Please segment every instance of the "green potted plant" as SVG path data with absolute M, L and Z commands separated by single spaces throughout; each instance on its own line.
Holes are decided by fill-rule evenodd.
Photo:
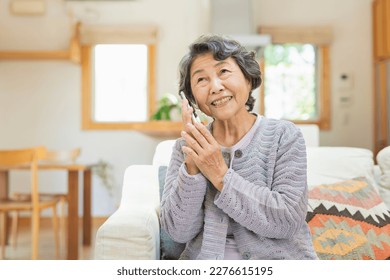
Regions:
M 165 93 L 159 101 L 157 111 L 152 115 L 151 120 L 166 120 L 171 121 L 171 120 L 175 121 L 180 119 L 181 108 L 177 98 L 175 95 L 169 93 Z

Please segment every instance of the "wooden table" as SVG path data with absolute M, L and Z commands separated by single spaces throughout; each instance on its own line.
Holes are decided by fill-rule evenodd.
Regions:
M 79 249 L 79 216 L 78 212 L 79 210 L 78 206 L 79 196 L 79 174 L 82 173 L 83 177 L 83 245 L 91 245 L 91 169 L 93 165 L 75 164 L 56 164 L 38 163 L 38 170 L 62 170 L 67 171 L 68 175 L 68 235 L 67 259 L 72 260 L 78 259 Z M 20 166 L 18 167 L 14 167 L 7 169 L 1 167 L 0 172 L 0 198 L 7 198 L 9 193 L 9 170 L 24 170 L 29 168 L 24 166 Z

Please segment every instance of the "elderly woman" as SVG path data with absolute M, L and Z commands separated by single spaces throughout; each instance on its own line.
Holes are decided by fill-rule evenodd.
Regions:
M 221 36 L 202 36 L 190 46 L 189 53 L 185 55 L 180 63 L 180 79 L 179 90 L 184 92 L 187 99 L 214 120 L 207 126 L 192 121 L 191 114 L 193 109 L 187 107 L 188 101 L 184 100 L 182 106 L 182 115 L 184 127 L 181 138 L 176 141 L 167 173 L 161 204 L 161 224 L 174 241 L 186 244 L 180 259 L 316 259 L 310 232 L 305 219 L 307 208 L 306 153 L 304 140 L 300 131 L 292 122 L 270 119 L 251 113 L 254 106 L 253 90 L 261 85 L 261 72 L 253 52 L 249 52 L 237 42 Z

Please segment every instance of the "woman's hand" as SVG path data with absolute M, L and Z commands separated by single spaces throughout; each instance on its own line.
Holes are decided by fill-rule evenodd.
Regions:
M 196 166 L 205 177 L 220 191 L 223 189 L 223 179 L 228 169 L 228 168 L 223 158 L 220 146 L 218 143 L 206 127 L 202 124 L 189 122 L 185 125 L 185 129 L 182 133 L 182 137 L 186 140 L 188 146 L 182 146 L 182 151 L 187 155 L 187 159 Z

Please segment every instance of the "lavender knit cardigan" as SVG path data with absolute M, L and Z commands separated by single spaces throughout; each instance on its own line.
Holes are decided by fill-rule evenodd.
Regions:
M 202 174 L 191 175 L 187 173 L 181 148 L 186 142 L 181 138 L 176 141 L 167 173 L 161 205 L 161 224 L 174 241 L 187 244 L 179 259 L 223 259 L 228 225 L 233 235 L 243 259 L 318 259 L 313 249 L 311 235 L 305 219 L 307 210 L 307 195 L 306 150 L 304 140 L 299 129 L 292 122 L 263 118 L 257 128 L 251 141 L 243 148 L 232 153 L 233 157 L 230 167 L 223 179 L 224 186 L 221 192 L 217 191 Z

